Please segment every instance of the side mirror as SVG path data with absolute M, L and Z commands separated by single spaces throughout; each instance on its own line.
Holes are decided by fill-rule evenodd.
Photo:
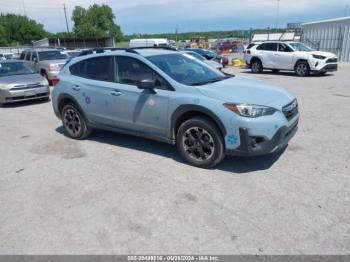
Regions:
M 154 92 L 154 88 L 156 88 L 156 82 L 155 80 L 145 79 L 146 80 L 142 80 L 137 83 L 137 87 L 142 90 L 149 90 L 153 92 Z

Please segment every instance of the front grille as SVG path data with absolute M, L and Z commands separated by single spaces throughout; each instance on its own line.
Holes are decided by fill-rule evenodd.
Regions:
M 13 91 L 18 90 L 22 90 L 31 89 L 44 87 L 45 86 L 39 83 L 34 83 L 36 84 L 19 85 L 15 85 L 13 88 L 9 89 Z
M 288 121 L 289 121 L 295 116 L 298 114 L 298 104 L 296 98 L 295 100 L 283 107 L 282 110 L 284 114 Z
M 28 96 L 24 96 L 8 97 L 7 96 L 6 101 L 10 102 L 11 101 L 15 101 L 31 99 L 39 98 L 43 98 L 49 96 L 49 93 L 42 93 L 40 94 L 32 95 Z
M 337 63 L 338 61 L 338 59 L 336 58 L 330 58 L 328 59 L 327 59 L 326 63 Z
M 327 65 L 323 68 L 325 69 L 323 70 L 334 71 L 338 69 L 338 65 L 336 64 L 332 64 L 334 65 Z

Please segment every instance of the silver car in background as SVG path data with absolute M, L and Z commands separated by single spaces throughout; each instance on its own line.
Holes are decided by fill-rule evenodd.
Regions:
M 208 60 L 204 57 L 197 53 L 192 51 L 188 51 L 184 50 L 185 51 L 181 51 L 181 53 L 187 54 L 199 60 L 212 67 L 221 71 L 223 69 L 223 65 L 213 60 Z
M 32 70 L 39 73 L 43 76 L 49 81 L 56 79 L 61 69 L 65 64 L 69 58 L 68 54 L 64 51 L 56 49 L 26 49 L 21 53 L 20 59 L 24 61 Z
M 43 100 L 49 100 L 50 92 L 48 81 L 44 77 L 37 73 L 35 73 L 25 64 L 21 61 L 9 60 L 0 61 L 0 107 L 5 104 L 28 100 L 42 99 Z

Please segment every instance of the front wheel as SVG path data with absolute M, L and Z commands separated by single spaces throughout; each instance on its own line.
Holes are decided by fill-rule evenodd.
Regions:
M 310 73 L 310 69 L 309 64 L 305 61 L 301 61 L 297 63 L 295 67 L 295 71 L 298 76 L 308 76 Z
M 177 147 L 180 153 L 185 160 L 190 164 L 197 167 L 204 168 L 210 168 L 215 166 L 223 160 L 224 156 L 224 146 L 223 141 L 220 130 L 217 127 L 211 120 L 205 117 L 195 117 L 184 122 L 180 127 L 177 133 Z
M 69 104 L 65 106 L 64 105 L 62 112 L 62 121 L 65 135 L 66 135 L 71 138 L 79 140 L 85 139 L 86 137 L 90 135 L 91 131 L 91 130 L 87 125 L 85 118 L 83 116 L 74 104 Z

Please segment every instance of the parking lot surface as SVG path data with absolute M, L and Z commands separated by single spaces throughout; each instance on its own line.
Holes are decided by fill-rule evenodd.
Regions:
M 227 72 L 271 82 L 286 89 L 298 98 L 301 112 L 299 131 L 286 149 L 281 154 L 250 158 L 238 158 L 228 157 L 214 170 L 197 169 L 184 163 L 174 147 L 149 140 L 102 131 L 97 131 L 85 141 L 76 141 L 66 138 L 62 133 L 61 123 L 54 115 L 50 102 L 17 104 L 0 108 L 0 254 L 7 254 L 234 254 L 350 254 L 350 248 L 350 87 L 350 64 L 340 64 L 339 71 L 331 74 L 301 78 L 289 73 L 252 75 L 248 69 L 228 68 Z

